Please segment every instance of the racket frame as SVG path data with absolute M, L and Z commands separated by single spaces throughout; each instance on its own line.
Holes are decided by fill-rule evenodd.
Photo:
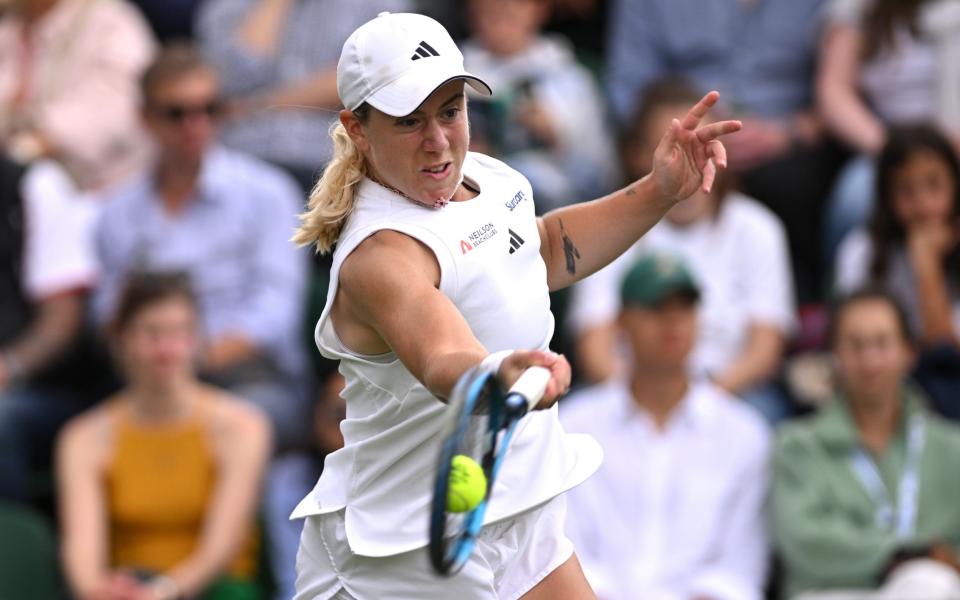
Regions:
M 459 379 L 450 398 L 452 416 L 445 429 L 438 463 L 430 514 L 429 551 L 431 565 L 439 575 L 452 576 L 459 572 L 469 559 L 481 529 L 493 488 L 518 422 L 539 399 L 550 375 L 546 369 L 528 370 L 521 382 L 504 395 L 494 374 L 477 367 L 469 370 Z M 486 488 L 484 497 L 478 505 L 463 515 L 461 531 L 452 534 L 447 531 L 448 523 L 447 497 L 452 460 L 460 448 L 460 443 L 471 424 L 471 419 L 484 393 L 488 394 L 488 413 L 487 425 L 483 433 L 483 452 L 480 464 L 486 477 Z

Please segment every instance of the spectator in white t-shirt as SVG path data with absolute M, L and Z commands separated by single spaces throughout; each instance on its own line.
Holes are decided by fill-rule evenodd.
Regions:
M 83 385 L 97 377 L 93 372 L 80 379 L 76 375 L 77 344 L 83 330 L 86 292 L 94 283 L 98 268 L 93 249 L 92 232 L 97 206 L 93 201 L 79 197 L 71 177 L 55 162 L 43 160 L 26 169 L 0 155 L 0 498 L 28 501 L 31 470 L 49 460 L 49 450 L 59 426 L 84 407 Z
M 614 323 L 619 306 L 618 285 L 627 267 L 646 250 L 667 250 L 683 257 L 703 289 L 703 300 L 699 308 L 700 327 L 690 366 L 693 374 L 709 376 L 716 384 L 759 408 L 772 423 L 789 416 L 791 404 L 772 382 L 778 373 L 786 342 L 795 320 L 794 296 L 785 230 L 775 215 L 759 203 L 733 190 L 722 174 L 710 195 L 699 192 L 677 205 L 629 251 L 604 269 L 580 282 L 574 289 L 568 318 L 576 339 L 578 372 L 590 381 L 604 381 L 623 367 L 628 353 L 616 339 Z M 645 95 L 632 125 L 625 132 L 622 154 L 627 177 L 636 178 L 648 173 L 659 131 L 683 111 L 681 107 L 697 94 L 679 80 L 664 80 L 652 85 Z
M 763 594 L 768 552 L 764 507 L 769 478 L 770 430 L 758 415 L 712 382 L 690 379 L 686 369 L 697 333 L 696 305 L 701 293 L 682 261 L 669 254 L 647 254 L 629 270 L 618 295 L 623 304 L 617 322 L 633 349 L 633 358 L 625 377 L 582 390 L 560 403 L 560 417 L 566 431 L 592 434 L 604 449 L 605 460 L 595 475 L 568 493 L 567 534 L 572 540 L 588 580 L 601 600 L 655 599 L 660 600 L 759 600 Z

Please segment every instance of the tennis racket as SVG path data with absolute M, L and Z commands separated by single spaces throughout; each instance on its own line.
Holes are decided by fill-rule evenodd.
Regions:
M 429 552 L 432 565 L 437 573 L 448 576 L 457 573 L 469 559 L 481 527 L 497 474 L 501 466 L 517 424 L 522 417 L 540 401 L 551 376 L 550 371 L 542 367 L 531 367 L 526 370 L 508 392 L 504 393 L 494 374 L 479 368 L 468 370 L 458 381 L 449 399 L 448 418 L 443 434 L 431 508 L 429 544 Z M 485 495 L 478 505 L 465 512 L 448 511 L 448 492 L 454 456 L 465 455 L 481 466 L 486 478 Z

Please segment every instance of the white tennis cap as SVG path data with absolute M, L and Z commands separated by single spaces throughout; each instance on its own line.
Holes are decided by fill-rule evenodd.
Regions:
M 355 30 L 344 44 L 337 67 L 337 84 L 339 97 L 346 108 L 353 110 L 365 102 L 390 116 L 402 116 L 412 113 L 436 88 L 453 79 L 463 79 L 482 95 L 491 95 L 491 89 L 484 81 L 465 71 L 462 54 L 444 27 L 436 21 L 423 15 L 408 13 L 390 13 L 384 12 Z

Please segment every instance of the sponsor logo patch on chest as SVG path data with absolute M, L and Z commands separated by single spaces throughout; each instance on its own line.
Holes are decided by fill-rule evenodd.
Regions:
M 469 234 L 466 238 L 461 239 L 460 246 L 462 254 L 465 254 L 493 237 L 499 232 L 492 222 L 488 222 Z

